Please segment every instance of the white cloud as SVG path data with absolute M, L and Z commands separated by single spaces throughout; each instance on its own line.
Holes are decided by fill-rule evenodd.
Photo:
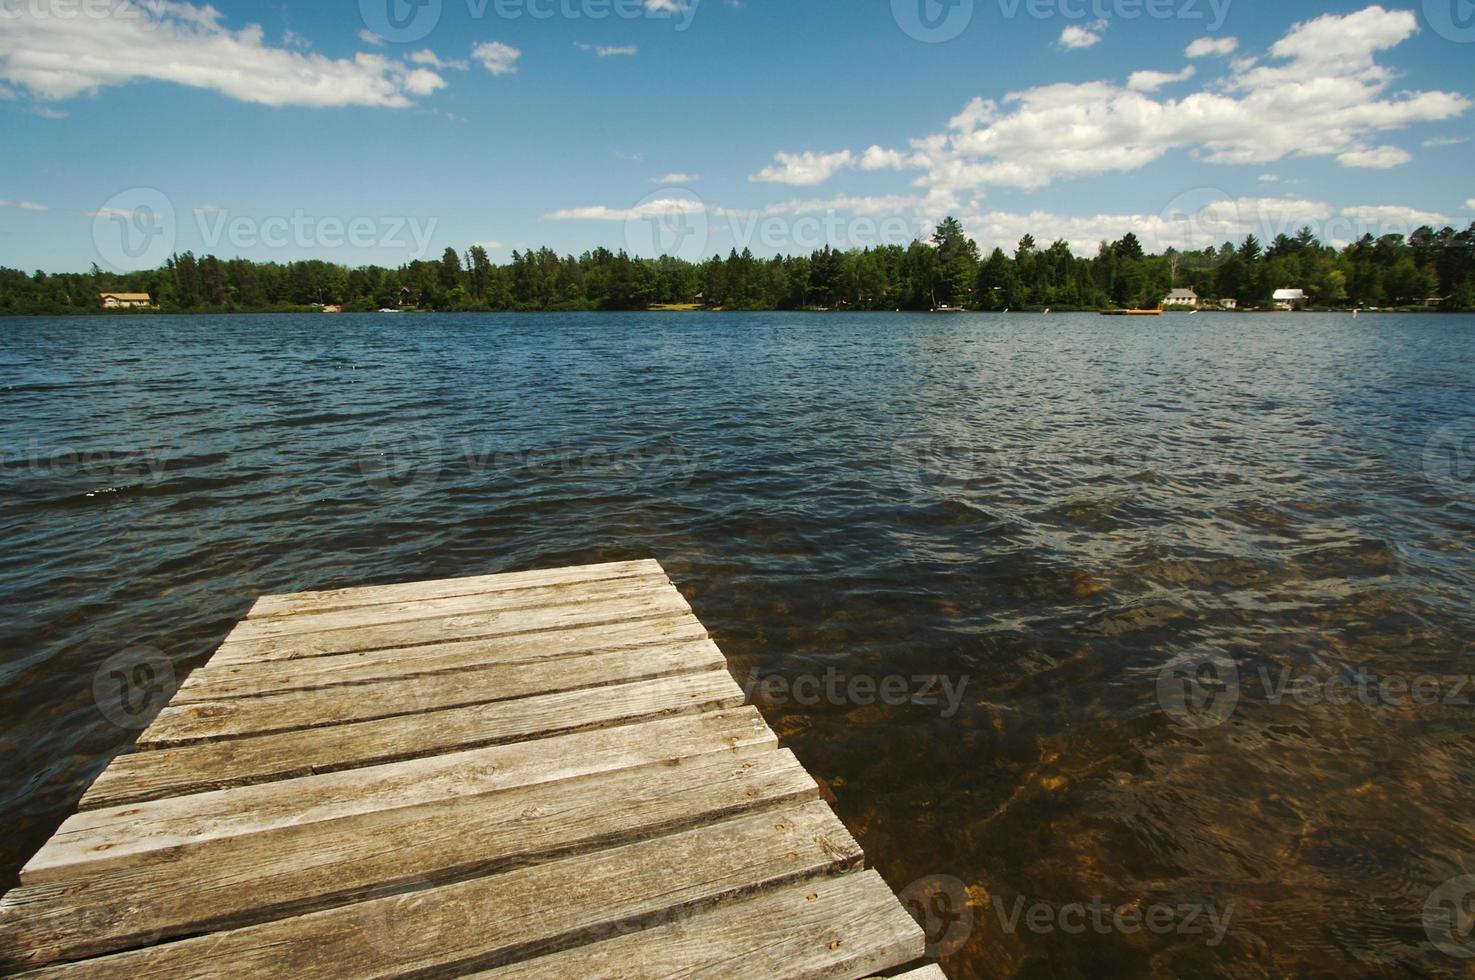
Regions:
M 682 172 L 672 172 L 651 179 L 652 183 L 665 185 L 694 183 L 699 180 L 699 176 Z
M 1343 217 L 1348 218 L 1368 227 L 1393 227 L 1413 230 L 1425 225 L 1436 227 L 1447 225 L 1451 220 L 1449 216 L 1440 212 L 1425 211 L 1401 206 L 1387 205 L 1361 205 L 1343 208 L 1338 213 Z
M 902 169 L 908 166 L 911 159 L 910 155 L 898 150 L 884 148 L 878 145 L 871 145 L 862 155 L 859 162 L 860 169 L 871 171 L 885 169 Z
M 1468 209 L 1475 210 L 1475 198 L 1465 200 L 1465 207 Z
M 1280 179 L 1276 174 L 1265 173 L 1259 175 L 1257 179 L 1261 183 L 1271 183 L 1278 182 Z
M 781 152 L 775 153 L 776 164 L 765 168 L 757 174 L 750 177 L 749 181 L 781 183 L 796 186 L 811 186 L 826 181 L 839 171 L 854 166 L 855 158 L 850 150 L 824 154 L 809 152 L 795 154 Z
M 1267 245 L 1279 235 L 1293 236 L 1308 225 L 1320 241 L 1339 247 L 1366 235 L 1409 234 L 1423 225 L 1442 227 L 1451 220 L 1444 214 L 1396 205 L 1363 205 L 1339 208 L 1325 202 L 1296 196 L 1231 198 L 1220 192 L 1205 191 L 1202 195 L 1181 195 L 1192 203 L 1183 208 L 1172 204 L 1160 213 L 1101 213 L 1084 216 L 1067 216 L 1041 210 L 1013 212 L 972 208 L 959 213 L 966 230 L 986 251 L 998 245 L 1010 252 L 1021 237 L 1031 233 L 1041 245 L 1064 239 L 1076 254 L 1094 255 L 1100 242 L 1118 239 L 1130 231 L 1137 235 L 1148 251 L 1218 249 L 1225 241 L 1236 245 L 1251 233 Z M 730 209 L 703 203 L 693 197 L 673 197 L 644 202 L 634 207 L 586 206 L 547 213 L 545 219 L 617 222 L 697 214 L 712 220 L 728 219 L 725 226 L 735 233 L 751 234 L 758 219 L 799 218 L 819 214 L 844 214 L 874 222 L 874 228 L 903 228 L 906 235 L 924 236 L 940 215 L 933 200 L 921 195 L 842 196 L 797 198 L 753 210 Z M 843 223 L 836 226 L 842 236 L 855 236 L 855 229 Z M 855 244 L 851 237 L 830 244 Z M 1475 210 L 1475 199 L 1466 203 Z
M 387 43 L 386 39 L 366 28 L 359 30 L 358 38 L 362 43 L 377 47 L 384 47 Z
M 399 108 L 446 85 L 434 72 L 377 54 L 360 53 L 351 58 L 337 59 L 266 44 L 261 26 L 251 25 L 234 31 L 222 26 L 219 11 L 183 2 L 141 3 L 136 0 L 116 0 L 107 6 L 107 24 L 94 17 L 60 16 L 50 6 L 63 0 L 38 0 L 13 6 L 4 31 L 0 31 L 0 79 L 44 101 L 60 101 L 138 80 L 162 81 L 216 91 L 231 98 L 264 105 L 322 107 L 355 105 Z
M 443 60 L 430 49 L 413 52 L 407 59 L 414 64 L 424 65 L 441 70 L 448 70 L 465 71 L 469 67 L 467 62 L 458 60 Z
M 49 206 L 31 201 L 22 201 L 17 206 L 22 210 L 37 212 L 44 212 L 49 210 Z
M 222 213 L 227 210 L 221 206 L 210 203 L 206 203 L 197 206 L 192 209 L 193 213 L 204 215 Z
M 1469 137 L 1435 137 L 1423 141 L 1421 146 L 1425 148 L 1438 148 L 1461 145 L 1469 141 Z
M 1238 46 L 1238 40 L 1233 37 L 1223 37 L 1219 38 L 1205 37 L 1194 41 L 1185 49 L 1185 55 L 1190 58 L 1199 58 L 1212 55 L 1225 56 L 1234 52 Z
M 1295 236 L 1301 227 L 1310 227 L 1319 240 L 1339 248 L 1366 235 L 1409 234 L 1423 225 L 1438 227 L 1449 223 L 1446 215 L 1398 206 L 1374 205 L 1336 208 L 1324 202 L 1300 198 L 1231 198 L 1224 195 L 1209 198 L 1187 213 L 1171 210 L 1161 214 L 1128 213 L 1064 216 L 1038 210 L 1026 213 L 991 211 L 966 214 L 962 219 L 967 230 L 986 251 L 998 246 L 1010 251 L 1023 234 L 1032 234 L 1040 244 L 1064 239 L 1078 255 L 1094 255 L 1100 242 L 1116 240 L 1131 230 L 1149 252 L 1161 252 L 1170 247 L 1183 251 L 1217 248 L 1226 242 L 1237 244 L 1247 235 L 1255 235 L 1265 245 L 1280 235 Z
M 644 5 L 647 11 L 658 13 L 679 13 L 687 9 L 687 5 L 677 0 L 645 0 Z
M 999 101 L 975 97 L 949 124 L 948 130 L 912 140 L 905 167 L 921 172 L 914 182 L 940 210 L 956 207 L 962 197 L 993 185 L 1035 189 L 1059 180 L 1113 172 L 1132 172 L 1178 149 L 1210 163 L 1255 166 L 1293 157 L 1333 157 L 1343 166 L 1390 167 L 1409 159 L 1405 150 L 1376 143 L 1376 135 L 1416 123 L 1454 119 L 1469 110 L 1471 99 L 1452 91 L 1391 90 L 1394 74 L 1376 63 L 1375 54 L 1404 41 L 1418 29 L 1413 13 L 1373 7 L 1348 15 L 1326 15 L 1294 26 L 1271 48 L 1269 59 L 1237 59 L 1226 74 L 1178 98 L 1166 98 L 1108 81 L 1049 84 L 1009 94 Z M 849 164 L 841 154 L 831 154 L 831 166 L 807 166 L 804 157 L 779 157 L 784 166 L 768 168 L 763 178 L 806 177 L 813 184 Z M 895 163 L 897 154 L 879 150 L 871 162 Z M 1150 74 L 1137 85 L 1158 81 Z
M 592 51 L 600 58 L 619 56 L 634 57 L 638 52 L 637 45 L 611 46 L 600 46 L 576 42 L 576 48 L 585 51 Z
M 1377 169 L 1389 169 L 1409 162 L 1413 157 L 1406 151 L 1392 145 L 1384 145 L 1374 148 L 1355 148 L 1339 154 L 1336 158 L 1341 166 Z
M 544 219 L 557 221 L 570 220 L 624 221 L 639 220 L 686 214 L 705 213 L 710 210 L 699 200 L 677 197 L 645 201 L 632 208 L 614 208 L 602 205 L 563 209 L 544 215 Z
M 915 195 L 894 195 L 860 196 L 838 195 L 830 198 L 814 199 L 795 199 L 770 205 L 764 208 L 762 213 L 766 215 L 800 215 L 843 212 L 866 217 L 897 217 L 917 223 L 926 206 L 924 199 Z
M 1190 65 L 1176 73 L 1171 73 L 1149 70 L 1134 71 L 1129 77 L 1127 87 L 1132 90 L 1142 92 L 1152 92 L 1166 85 L 1187 80 L 1195 75 L 1196 69 Z
M 495 75 L 511 74 L 518 72 L 518 62 L 521 56 L 521 51 L 509 45 L 499 42 L 482 42 L 473 49 L 472 55 L 489 72 Z
M 1102 35 L 1109 23 L 1103 19 L 1099 19 L 1087 25 L 1068 25 L 1062 32 L 1057 42 L 1057 46 L 1065 50 L 1075 50 L 1087 48 L 1093 46 L 1102 40 Z

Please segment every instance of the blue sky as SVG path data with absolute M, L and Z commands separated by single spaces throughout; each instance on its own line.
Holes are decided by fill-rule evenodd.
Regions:
M 427 0 L 334 0 L 269 6 L 225 0 L 211 7 L 129 0 L 0 0 L 0 265 L 58 271 L 151 265 L 167 247 L 266 260 L 308 258 L 391 265 L 480 242 L 501 262 L 517 247 L 666 249 L 690 258 L 746 245 L 759 254 L 905 240 L 947 212 L 957 214 L 983 246 L 1012 245 L 1025 230 L 1091 252 L 1096 241 L 1135 229 L 1150 245 L 1188 247 L 1310 225 L 1328 241 L 1446 222 L 1465 227 L 1475 211 L 1475 10 L 1467 0 L 1424 0 L 1416 6 L 1188 0 Z

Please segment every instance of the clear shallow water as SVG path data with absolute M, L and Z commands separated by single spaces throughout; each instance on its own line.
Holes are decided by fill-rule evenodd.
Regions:
M 929 920 L 952 976 L 1459 972 L 1463 961 L 1435 948 L 1423 915 L 1432 888 L 1475 867 L 1475 707 L 1380 696 L 1350 704 L 1271 696 L 1284 670 L 1316 692 L 1334 678 L 1435 676 L 1452 702 L 1454 678 L 1475 673 L 1471 548 L 1475 498 L 1465 455 L 1451 471 L 1442 441 L 1475 411 L 1475 319 L 1465 317 L 1177 316 L 1127 322 L 1092 316 L 774 315 L 135 318 L 0 320 L 0 741 L 0 871 L 8 882 L 132 733 L 99 710 L 92 687 L 100 664 L 132 647 L 159 649 L 184 673 L 204 660 L 257 594 L 651 556 L 660 558 L 745 681 L 765 679 L 757 698 L 774 727 L 834 795 L 837 809 L 894 888 L 935 895 Z M 1173 910 L 1172 930 L 1062 929 L 1061 909 L 1093 902 Z M 1238 701 L 1174 702 L 1163 669 L 1211 656 Z M 1187 905 L 1229 917 L 1222 939 L 1184 931 Z M 1010 912 L 1041 906 L 1034 925 Z

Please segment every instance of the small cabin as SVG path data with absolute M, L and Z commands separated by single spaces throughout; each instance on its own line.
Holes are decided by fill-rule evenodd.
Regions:
M 1200 302 L 1199 297 L 1192 288 L 1174 289 L 1162 300 L 1164 307 L 1184 307 L 1197 308 Z
M 1219 308 L 1226 310 L 1237 310 L 1237 298 L 1221 298 L 1219 301 Z
M 1272 297 L 1277 310 L 1288 311 L 1296 310 L 1305 303 L 1305 294 L 1303 289 L 1282 288 L 1275 291 Z
M 102 306 L 106 309 L 133 308 L 149 308 L 153 305 L 150 295 L 146 293 L 104 292 L 99 294 Z

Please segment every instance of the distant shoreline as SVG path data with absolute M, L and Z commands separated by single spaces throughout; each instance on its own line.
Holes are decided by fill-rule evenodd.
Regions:
M 326 314 L 312 307 L 259 309 L 201 309 L 177 310 L 143 309 L 77 310 L 65 312 L 0 313 L 0 319 L 67 318 L 130 318 L 230 316 L 388 316 L 555 315 L 628 316 L 654 313 L 719 315 L 773 313 L 817 315 L 849 315 L 903 314 L 941 317 L 945 314 L 927 310 L 825 309 L 739 309 L 695 307 L 686 305 L 658 305 L 645 310 L 597 310 L 513 309 L 440 311 L 410 309 L 387 312 L 372 310 L 346 311 Z M 1314 308 L 1291 311 L 1263 309 L 1219 310 L 1164 310 L 1162 316 L 1216 315 L 1233 316 L 1278 315 L 1408 315 L 1412 314 L 1475 315 L 1475 311 L 1430 307 L 1406 307 L 1393 309 Z M 949 311 L 948 315 L 999 316 L 1091 315 L 1102 313 L 1100 309 L 1062 308 L 1026 308 L 1017 310 L 994 311 L 965 309 Z

